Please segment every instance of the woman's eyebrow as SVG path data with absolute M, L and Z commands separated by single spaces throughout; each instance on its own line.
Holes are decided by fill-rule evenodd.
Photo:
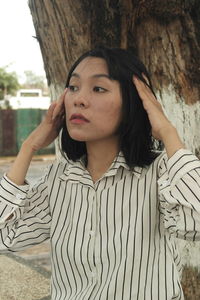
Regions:
M 100 74 L 95 74 L 90 77 L 93 78 L 99 78 L 103 77 L 108 79 L 111 80 L 112 80 L 111 76 L 107 74 L 102 74 L 104 73 Z M 80 75 L 77 73 L 73 73 L 72 72 L 71 77 L 75 77 L 80 78 Z
M 72 73 L 71 76 L 72 77 L 76 77 L 80 78 L 80 75 L 76 73 Z
M 94 78 L 99 78 L 103 77 L 108 79 L 111 80 L 113 79 L 109 76 L 111 75 L 105 74 L 93 74 L 95 75 L 90 76 Z

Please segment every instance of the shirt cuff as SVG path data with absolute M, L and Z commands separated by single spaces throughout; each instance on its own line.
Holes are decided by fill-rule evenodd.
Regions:
M 28 184 L 22 185 L 18 185 L 13 182 L 4 174 L 4 175 L 0 183 L 0 200 L 8 205 L 17 206 L 24 206 L 24 201 L 26 197 L 26 195 L 29 189 L 29 183 L 26 181 L 24 182 Z

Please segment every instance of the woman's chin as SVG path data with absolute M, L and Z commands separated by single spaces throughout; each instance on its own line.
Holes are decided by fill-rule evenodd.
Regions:
M 76 141 L 85 142 L 87 140 L 86 137 L 85 137 L 82 135 L 70 133 L 69 134 L 72 139 Z
M 68 130 L 68 132 L 71 138 L 76 141 L 83 142 L 89 142 L 96 141 L 98 137 L 97 134 L 86 134 L 78 132 L 74 130 Z

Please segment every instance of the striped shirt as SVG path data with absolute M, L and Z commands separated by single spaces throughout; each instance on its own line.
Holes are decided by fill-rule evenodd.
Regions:
M 18 186 L 4 176 L 0 186 L 0 251 L 17 251 L 44 241 L 50 238 L 51 246 L 52 275 L 51 286 L 52 300 L 161 300 L 184 299 L 182 289 L 180 284 L 181 262 L 176 243 L 176 237 L 191 240 L 200 240 L 200 160 L 188 150 L 180 149 L 169 160 L 165 152 L 159 155 L 149 167 L 145 168 L 136 167 L 131 170 L 127 165 L 121 151 L 107 171 L 95 184 L 82 161 L 73 162 L 64 158 L 50 166 L 45 176 L 33 186 L 28 185 Z M 9 214 L 13 214 L 13 219 L 7 220 Z

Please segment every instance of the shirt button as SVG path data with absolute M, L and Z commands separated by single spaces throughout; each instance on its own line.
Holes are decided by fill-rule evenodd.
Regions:
M 91 230 L 90 232 L 89 230 L 89 235 L 92 236 L 96 235 L 95 234 L 95 232 Z
M 19 200 L 20 200 L 24 197 L 20 194 L 16 194 L 16 198 Z
M 166 180 L 162 182 L 161 186 L 164 187 L 168 186 L 169 184 L 169 180 Z

